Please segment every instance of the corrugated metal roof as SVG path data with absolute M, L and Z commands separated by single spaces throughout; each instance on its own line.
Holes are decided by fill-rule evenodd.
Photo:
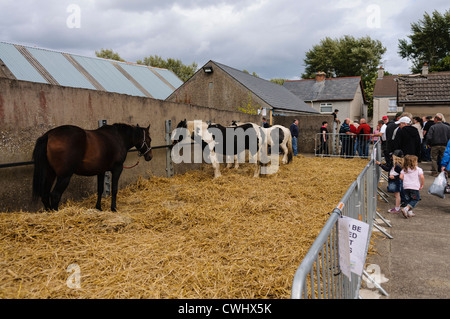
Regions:
M 141 65 L 122 63 L 118 64 L 127 72 L 149 92 L 154 98 L 159 99 L 164 99 L 171 94 L 173 90 L 152 72 L 147 66 Z
M 73 58 L 85 69 L 91 74 L 93 78 L 99 82 L 107 91 L 112 92 L 137 96 L 146 96 L 135 86 L 108 60 L 72 55 Z
M 175 89 L 182 85 L 183 83 L 183 81 L 178 78 L 173 72 L 167 69 L 153 68 L 153 70 L 157 72 L 159 74 L 171 84 L 174 88 Z
M 117 93 L 145 97 L 151 97 L 159 99 L 165 99 L 177 88 L 184 83 L 173 73 L 166 69 L 162 69 L 118 61 L 76 55 L 38 48 L 16 45 L 10 43 L 0 42 L 0 58 L 16 79 L 35 82 L 57 84 L 63 86 L 102 90 Z
M 85 88 L 90 89 L 96 89 L 60 52 L 48 51 L 40 49 L 32 48 L 28 48 L 28 50 L 39 62 L 55 79 L 60 85 L 64 86 Z
M 48 83 L 44 78 L 27 60 L 17 49 L 13 44 L 6 43 L 0 42 L 0 58 L 5 64 L 16 78 L 20 80 L 43 83 Z

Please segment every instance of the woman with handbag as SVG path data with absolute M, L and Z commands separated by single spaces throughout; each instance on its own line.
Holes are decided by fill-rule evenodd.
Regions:
M 390 162 L 393 166 L 388 166 L 384 165 L 377 161 L 376 163 L 385 171 L 389 172 L 388 180 L 388 184 L 387 191 L 394 194 L 395 200 L 395 207 L 387 211 L 390 213 L 400 213 L 401 209 L 401 204 L 403 197 L 403 190 L 402 181 L 400 178 L 400 173 L 403 167 L 403 152 L 400 150 L 395 150 L 392 155 L 392 158 Z

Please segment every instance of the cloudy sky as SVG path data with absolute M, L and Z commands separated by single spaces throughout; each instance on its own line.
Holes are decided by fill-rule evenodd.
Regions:
M 436 10 L 442 13 L 450 8 L 449 0 L 367 0 L 316 0 L 312 1 L 288 0 L 127 0 L 0 0 L 0 41 L 32 46 L 88 56 L 95 56 L 95 50 L 112 49 L 127 61 L 133 62 L 151 55 L 179 59 L 185 64 L 197 63 L 200 67 L 211 59 L 241 70 L 253 72 L 266 79 L 278 78 L 298 79 L 303 72 L 305 53 L 326 37 L 338 38 L 344 35 L 351 35 L 355 37 L 369 36 L 382 42 L 387 49 L 382 61 L 387 71 L 396 74 L 409 73 L 409 62 L 400 58 L 398 54 L 398 39 L 405 38 L 411 33 L 410 24 L 422 18 L 425 12 L 431 13 Z

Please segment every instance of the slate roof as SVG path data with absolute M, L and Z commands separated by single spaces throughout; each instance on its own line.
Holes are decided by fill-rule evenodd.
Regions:
M 399 77 L 396 75 L 384 75 L 383 78 L 379 79 L 376 80 L 374 88 L 373 95 L 374 98 L 387 97 L 396 97 L 397 95 L 397 83 L 396 79 Z
M 319 82 L 314 79 L 298 80 L 289 80 L 285 81 L 283 86 L 305 101 L 338 101 L 353 100 L 357 89 L 361 85 L 361 76 L 355 77 L 329 78 Z
M 430 73 L 426 75 L 419 74 L 417 75 L 399 76 L 398 81 L 398 103 L 446 103 L 450 102 L 450 72 L 436 72 L 434 73 Z
M 278 84 L 254 76 L 236 69 L 214 61 L 209 61 L 216 65 L 240 83 L 275 109 L 308 113 L 321 114 L 319 112 L 308 105 L 306 103 L 284 87 Z
M 20 80 L 64 86 L 97 90 L 143 97 L 151 97 L 157 99 L 164 99 L 184 83 L 170 70 L 131 63 L 105 59 L 81 56 L 72 54 L 2 42 L 0 42 L 0 74 L 4 73 L 8 78 Z

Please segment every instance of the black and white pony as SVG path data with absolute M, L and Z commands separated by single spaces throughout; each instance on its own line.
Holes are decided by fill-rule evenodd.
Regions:
M 282 164 L 287 164 L 291 162 L 293 158 L 292 137 L 291 133 L 289 129 L 281 125 L 275 125 L 268 128 L 261 127 L 267 139 L 267 145 L 271 147 L 278 145 L 281 149 L 283 154 Z M 276 140 L 278 136 L 278 141 Z
M 186 121 L 186 119 L 178 123 L 177 127 L 172 134 L 172 140 L 173 146 L 179 143 L 187 137 L 190 137 L 188 144 L 190 148 L 192 139 L 194 142 L 194 152 L 202 151 L 202 157 L 206 162 L 210 161 L 214 170 L 214 177 L 221 177 L 220 168 L 220 161 L 218 155 L 225 156 L 226 162 L 230 163 L 230 158 L 232 159 L 239 154 L 247 150 L 249 151 L 249 161 L 255 165 L 254 177 L 259 177 L 261 169 L 261 152 L 263 140 L 259 126 L 252 123 L 246 123 L 239 125 L 226 127 L 216 123 L 210 124 L 203 121 Z M 172 158 L 179 151 L 172 147 Z M 202 146 L 195 151 L 195 145 Z M 188 155 L 184 160 L 191 160 Z
M 258 126 L 261 132 L 262 145 L 271 149 L 277 146 L 281 149 L 283 156 L 282 160 L 282 164 L 287 164 L 291 162 L 293 158 L 292 137 L 291 133 L 289 129 L 281 125 L 274 125 L 267 128 L 260 126 Z M 236 121 L 232 121 L 231 126 L 244 125 Z M 238 161 L 236 161 L 236 165 L 238 165 Z

